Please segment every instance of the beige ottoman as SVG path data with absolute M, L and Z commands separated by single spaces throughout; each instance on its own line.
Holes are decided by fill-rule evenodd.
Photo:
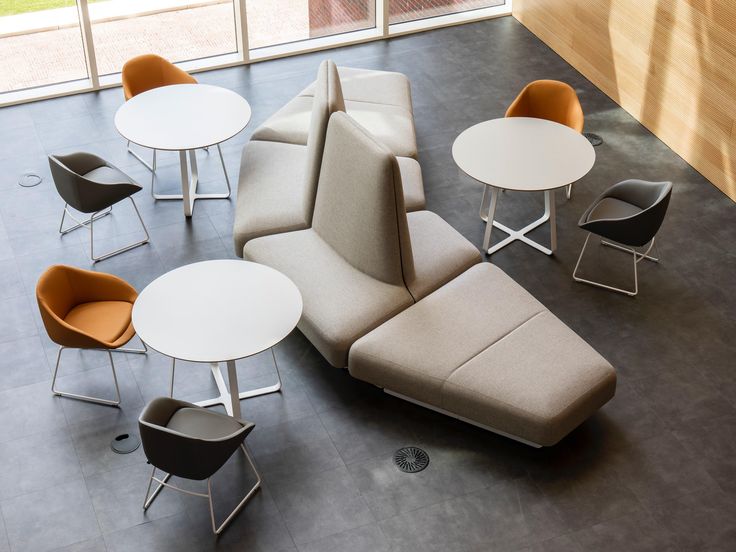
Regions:
M 488 263 L 481 263 L 471 268 L 444 286 L 358 340 L 350 349 L 348 367 L 352 376 L 378 386 L 390 393 L 534 446 L 550 446 L 555 444 L 613 397 L 617 386 L 614 368 L 589 345 L 500 269 Z

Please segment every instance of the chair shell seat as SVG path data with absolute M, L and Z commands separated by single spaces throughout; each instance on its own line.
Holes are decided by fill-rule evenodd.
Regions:
M 209 411 L 200 407 L 183 407 L 176 411 L 165 426 L 166 428 L 189 436 L 190 437 L 202 439 L 219 439 L 227 437 L 242 429 L 242 424 L 233 418 L 216 415 Z
M 586 222 L 597 220 L 610 220 L 623 218 L 632 216 L 640 213 L 642 209 L 630 203 L 614 198 L 605 197 L 595 205 L 588 214 Z
M 125 301 L 98 301 L 83 303 L 73 307 L 64 318 L 64 322 L 76 328 L 110 347 L 114 347 L 116 342 L 124 337 L 128 337 L 127 341 L 133 336 L 134 332 L 131 321 L 132 303 Z

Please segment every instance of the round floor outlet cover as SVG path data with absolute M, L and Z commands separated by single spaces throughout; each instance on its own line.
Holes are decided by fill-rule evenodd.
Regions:
M 36 186 L 42 182 L 42 177 L 34 172 L 29 171 L 21 175 L 18 182 L 20 186 L 25 187 L 32 187 Z
M 592 133 L 583 133 L 583 134 L 594 147 L 597 146 L 601 145 L 603 143 L 603 139 L 599 135 Z
M 393 458 L 395 465 L 402 471 L 408 473 L 416 473 L 425 469 L 429 464 L 429 456 L 425 451 L 417 447 L 410 446 L 399 449 L 395 452 Z
M 115 437 L 111 442 L 111 447 L 113 451 L 119 454 L 128 454 L 138 449 L 141 443 L 139 438 L 136 435 L 125 433 Z

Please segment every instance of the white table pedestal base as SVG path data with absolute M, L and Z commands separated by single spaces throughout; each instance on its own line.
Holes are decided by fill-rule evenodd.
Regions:
M 241 419 L 241 413 L 240 400 L 272 393 L 281 391 L 281 378 L 273 349 L 271 349 L 277 376 L 277 383 L 269 386 L 247 391 L 239 392 L 235 361 L 227 361 L 228 377 L 228 385 L 226 385 L 221 371 L 219 363 L 210 363 L 212 375 L 218 388 L 219 396 L 214 398 L 201 401 L 194 403 L 198 406 L 207 407 L 221 404 L 225 407 L 227 414 L 238 419 Z
M 183 150 L 179 152 L 182 190 L 182 194 L 162 194 L 152 193 L 154 199 L 161 200 L 183 200 L 184 215 L 191 218 L 195 200 L 200 199 L 225 199 L 229 198 L 231 194 L 231 190 L 227 173 L 225 175 L 227 186 L 227 192 L 219 193 L 197 193 L 198 179 L 198 170 L 196 156 L 196 150 Z M 221 151 L 218 146 L 218 151 L 220 155 L 223 168 L 225 167 Z
M 556 219 L 554 190 L 545 190 L 545 211 L 541 217 L 519 230 L 512 229 L 500 223 L 495 220 L 495 213 L 501 189 L 489 186 L 485 186 L 480 209 L 480 217 L 487 223 L 483 243 L 483 249 L 489 256 L 515 241 L 521 241 L 534 248 L 548 255 L 552 255 L 556 250 Z M 543 246 L 525 235 L 548 221 L 550 225 L 550 247 Z M 494 246 L 490 247 L 491 236 L 493 226 L 508 234 L 507 237 Z M 488 192 L 489 187 L 491 191 L 490 198 Z

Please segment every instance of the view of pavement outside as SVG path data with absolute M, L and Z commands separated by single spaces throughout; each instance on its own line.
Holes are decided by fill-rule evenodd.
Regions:
M 389 11 L 389 23 L 393 24 L 439 16 L 449 14 L 462 12 L 491 7 L 500 6 L 505 4 L 505 0 L 391 0 Z
M 230 0 L 97 0 L 88 4 L 98 71 L 100 75 L 119 72 L 126 60 L 139 54 L 153 52 L 176 62 L 236 52 L 234 5 Z M 76 7 L 72 6 L 0 16 L 0 93 L 86 78 L 87 72 L 81 32 Z M 375 27 L 375 0 L 246 0 L 249 40 L 251 49 Z M 504 4 L 504 0 L 390 0 L 390 23 L 396 23 Z

